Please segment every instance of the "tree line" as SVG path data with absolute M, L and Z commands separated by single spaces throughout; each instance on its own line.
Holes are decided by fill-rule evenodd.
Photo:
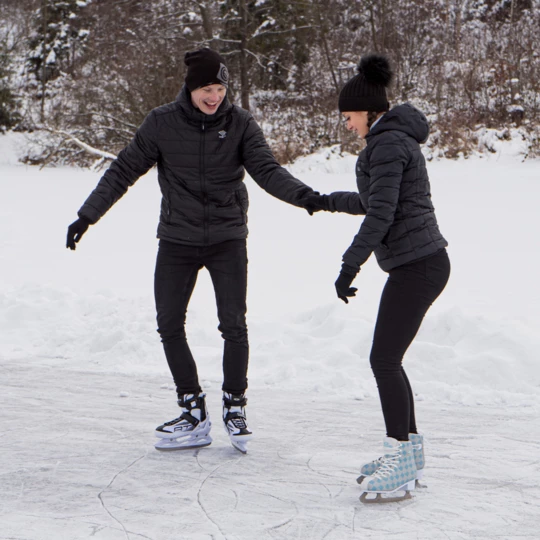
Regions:
M 323 147 L 338 145 L 345 150 L 357 150 L 358 143 L 346 132 L 337 112 L 337 96 L 343 83 L 353 75 L 360 56 L 370 51 L 388 54 L 396 74 L 390 102 L 410 101 L 426 113 L 432 126 L 431 146 L 448 157 L 469 153 L 476 143 L 475 134 L 481 128 L 497 129 L 503 136 L 513 126 L 530 139 L 531 155 L 537 150 L 540 100 L 540 0 L 71 0 L 0 0 L 0 129 L 46 133 L 39 150 L 27 158 L 29 162 L 94 164 L 97 159 L 111 159 L 130 139 L 150 109 L 175 99 L 185 75 L 184 52 L 203 46 L 214 48 L 226 58 L 232 78 L 229 94 L 232 101 L 254 113 L 279 159 L 285 162 Z M 93 155 L 88 148 L 101 150 Z

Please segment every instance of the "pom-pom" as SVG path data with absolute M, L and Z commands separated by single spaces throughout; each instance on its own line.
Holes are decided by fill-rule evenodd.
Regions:
M 366 82 L 376 85 L 381 85 L 385 87 L 388 87 L 392 80 L 393 76 L 393 72 L 390 67 L 388 59 L 384 56 L 376 54 L 371 54 L 361 58 L 361 59 L 357 67 L 357 71 L 363 74 Z

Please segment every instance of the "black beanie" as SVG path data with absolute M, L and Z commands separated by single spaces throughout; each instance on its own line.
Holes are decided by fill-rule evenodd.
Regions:
M 355 111 L 371 111 L 380 112 L 387 111 L 389 107 L 386 90 L 392 80 L 393 74 L 388 59 L 381 55 L 373 54 L 363 57 L 360 61 L 357 67 L 358 74 L 353 77 L 345 84 L 340 93 L 338 105 L 340 112 Z
M 221 84 L 227 87 L 229 79 L 229 74 L 223 58 L 216 52 L 208 48 L 204 48 L 191 52 L 187 52 L 184 58 L 184 62 L 188 69 L 185 79 L 185 83 L 190 92 L 198 88 L 212 84 Z

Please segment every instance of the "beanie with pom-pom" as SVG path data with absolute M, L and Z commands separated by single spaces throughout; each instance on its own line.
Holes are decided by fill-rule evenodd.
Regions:
M 388 59 L 384 56 L 376 54 L 372 54 L 362 58 L 357 67 L 358 74 L 353 77 L 345 84 L 340 93 L 338 105 L 340 112 L 353 111 L 368 111 L 383 112 L 389 110 L 389 104 L 386 91 L 392 80 L 393 74 Z

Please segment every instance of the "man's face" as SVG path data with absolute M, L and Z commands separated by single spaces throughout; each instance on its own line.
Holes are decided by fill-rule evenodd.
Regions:
M 193 105 L 206 115 L 212 115 L 216 112 L 226 95 L 227 89 L 223 84 L 212 84 L 207 86 L 201 87 L 191 92 L 191 97 Z

